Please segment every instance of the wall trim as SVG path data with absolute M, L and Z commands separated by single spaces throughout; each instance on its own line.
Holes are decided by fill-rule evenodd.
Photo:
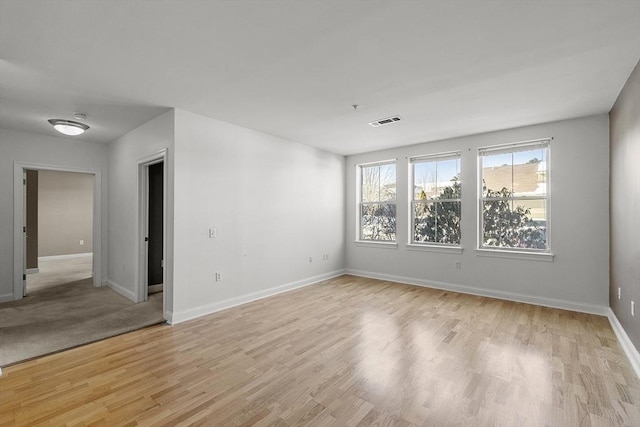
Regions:
M 89 257 L 93 255 L 93 253 L 79 253 L 75 254 L 71 254 L 57 255 L 38 257 L 38 261 L 58 260 L 65 259 L 71 259 L 76 258 Z
M 106 282 L 106 286 L 110 288 L 119 294 L 134 302 L 136 302 L 136 296 L 134 292 L 111 280 L 107 280 Z
M 344 268 L 281 285 L 216 302 L 199 306 L 186 310 L 175 312 L 165 311 L 165 317 L 170 324 L 176 324 L 234 307 L 265 298 L 307 286 L 343 275 L 345 272 Z
M 0 294 L 0 303 L 13 301 L 14 299 L 14 294 L 12 293 L 7 293 L 5 294 Z
M 480 288 L 422 279 L 372 272 L 349 269 L 345 269 L 346 274 L 395 282 L 403 284 L 407 284 L 468 294 L 531 304 L 579 312 L 604 316 L 608 316 L 609 307 L 581 303 L 577 303 L 569 301 L 510 292 Z
M 635 347 L 621 324 L 612 309 L 608 307 L 608 318 L 615 334 L 630 363 L 638 378 L 640 378 L 640 352 Z

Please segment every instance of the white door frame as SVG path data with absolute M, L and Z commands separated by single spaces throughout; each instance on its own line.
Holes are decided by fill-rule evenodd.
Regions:
M 93 201 L 93 284 L 96 288 L 102 286 L 102 209 L 101 203 L 102 199 L 102 182 L 101 171 L 43 164 L 20 162 L 14 161 L 14 290 L 13 295 L 15 300 L 22 299 L 25 285 L 23 278 L 26 273 L 25 246 L 23 229 L 25 212 L 24 201 L 26 197 L 23 181 L 24 170 L 46 170 L 89 174 L 94 175 Z
M 147 278 L 148 272 L 147 267 L 148 259 L 147 255 L 148 243 L 144 240 L 148 233 L 148 170 L 150 165 L 163 162 L 163 251 L 163 314 L 166 306 L 167 284 L 166 268 L 167 228 L 167 166 L 167 149 L 165 148 L 158 152 L 142 159 L 138 160 L 138 237 L 137 241 L 138 261 L 138 280 L 136 288 L 136 302 L 148 301 L 148 282 Z

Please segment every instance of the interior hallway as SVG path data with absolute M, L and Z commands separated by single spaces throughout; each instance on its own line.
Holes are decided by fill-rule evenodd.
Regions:
M 33 291 L 53 286 L 85 279 L 92 277 L 92 267 L 93 257 L 90 255 L 83 255 L 71 258 L 53 259 L 42 258 L 38 260 L 38 273 L 27 274 L 27 295 Z

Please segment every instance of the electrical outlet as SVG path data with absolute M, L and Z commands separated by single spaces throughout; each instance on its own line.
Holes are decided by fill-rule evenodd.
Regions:
M 217 229 L 215 228 L 210 228 L 209 231 L 209 238 L 216 238 L 217 236 Z
M 309 257 L 308 260 L 309 263 L 312 263 L 313 262 L 313 258 L 311 257 Z
M 461 261 L 456 261 L 455 264 L 455 268 L 457 269 L 461 269 Z
M 215 280 L 216 282 L 221 281 L 221 274 L 220 272 L 216 272 L 215 275 Z
M 323 260 L 326 261 L 329 259 L 329 255 L 328 253 L 324 253 L 323 256 Z
M 81 239 L 79 242 L 80 245 L 84 245 L 84 240 Z
M 617 295 L 619 300 L 621 299 L 621 287 L 618 287 L 618 291 Z

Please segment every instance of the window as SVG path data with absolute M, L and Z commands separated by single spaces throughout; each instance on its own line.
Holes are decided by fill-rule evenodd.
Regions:
M 460 245 L 461 239 L 461 193 L 460 170 L 460 153 L 450 153 L 435 156 L 412 158 L 411 163 L 413 185 L 411 206 L 412 220 L 412 234 L 411 243 L 424 244 L 435 244 Z
M 367 241 L 396 241 L 396 167 L 395 162 L 384 162 L 359 166 L 360 178 L 360 232 L 359 239 Z
M 549 139 L 530 142 L 483 148 L 479 150 L 481 181 L 481 226 L 480 247 L 485 249 L 498 248 L 513 250 L 536 251 L 549 251 L 548 230 L 548 173 Z

